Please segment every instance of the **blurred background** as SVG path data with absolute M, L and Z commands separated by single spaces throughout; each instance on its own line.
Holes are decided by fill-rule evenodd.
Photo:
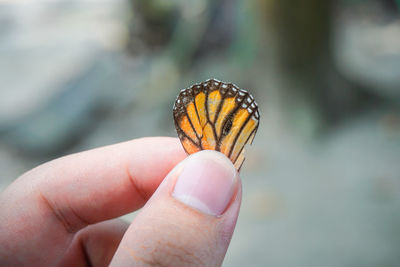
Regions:
M 110 0 L 94 1 L 86 0 L 22 1 L 0 0 L 0 187 L 1 191 L 22 173 L 44 162 L 62 155 L 145 136 L 176 136 L 172 116 L 172 107 L 179 90 L 209 78 L 232 82 L 252 93 L 259 104 L 261 123 L 253 145 L 247 148 L 247 159 L 242 169 L 243 191 L 242 209 L 231 245 L 224 262 L 224 266 L 400 266 L 400 0 L 248 0 Z M 135 215 L 124 216 L 130 221 Z

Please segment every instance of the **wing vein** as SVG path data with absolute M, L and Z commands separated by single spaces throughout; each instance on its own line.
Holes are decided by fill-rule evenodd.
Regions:
M 229 152 L 228 157 L 230 157 L 235 146 L 238 138 L 246 125 L 251 118 L 254 113 L 255 113 L 256 109 L 252 111 L 246 119 L 244 123 L 242 124 L 240 129 L 235 137 L 234 141 L 233 142 Z M 250 106 L 254 101 L 254 100 L 249 104 Z
M 244 144 L 240 150 L 238 154 L 234 160 L 233 163 L 235 164 L 240 155 L 248 141 L 255 132 L 257 130 L 258 126 L 258 123 L 257 126 L 253 129 L 251 133 L 244 143 Z

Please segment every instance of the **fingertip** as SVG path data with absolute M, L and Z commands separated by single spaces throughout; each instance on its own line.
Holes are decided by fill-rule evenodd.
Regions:
M 189 206 L 199 210 L 207 214 L 215 216 L 220 216 L 226 209 L 231 200 L 236 189 L 238 176 L 236 169 L 228 158 L 220 152 L 208 150 L 204 150 L 196 153 L 190 156 L 182 162 L 183 169 L 177 180 L 172 196 L 183 203 Z

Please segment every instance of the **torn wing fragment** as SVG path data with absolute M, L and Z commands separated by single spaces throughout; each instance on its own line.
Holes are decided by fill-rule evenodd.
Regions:
M 216 150 L 225 154 L 233 163 L 238 171 L 242 165 L 244 160 L 244 146 L 248 143 L 252 143 L 259 125 L 259 116 L 258 107 L 254 99 L 247 91 L 240 89 L 233 84 L 221 82 L 214 79 L 210 79 L 205 82 L 194 85 L 181 91 L 175 102 L 173 110 L 175 125 L 178 135 L 185 150 L 188 154 L 192 154 L 201 150 Z

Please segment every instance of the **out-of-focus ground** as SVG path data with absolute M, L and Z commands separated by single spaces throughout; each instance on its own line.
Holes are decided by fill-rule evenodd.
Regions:
M 144 136 L 176 136 L 172 116 L 172 105 L 180 89 L 209 78 L 232 82 L 252 92 L 259 105 L 261 121 L 253 146 L 247 148 L 247 158 L 241 173 L 243 184 L 243 202 L 238 224 L 225 260 L 224 266 L 400 266 L 400 258 L 400 8 L 397 1 L 340 1 L 334 5 L 317 1 L 169 1 L 110 1 L 0 1 L 0 187 L 1 191 L 22 173 L 39 164 L 63 155 Z M 133 214 L 124 217 L 131 221 Z

